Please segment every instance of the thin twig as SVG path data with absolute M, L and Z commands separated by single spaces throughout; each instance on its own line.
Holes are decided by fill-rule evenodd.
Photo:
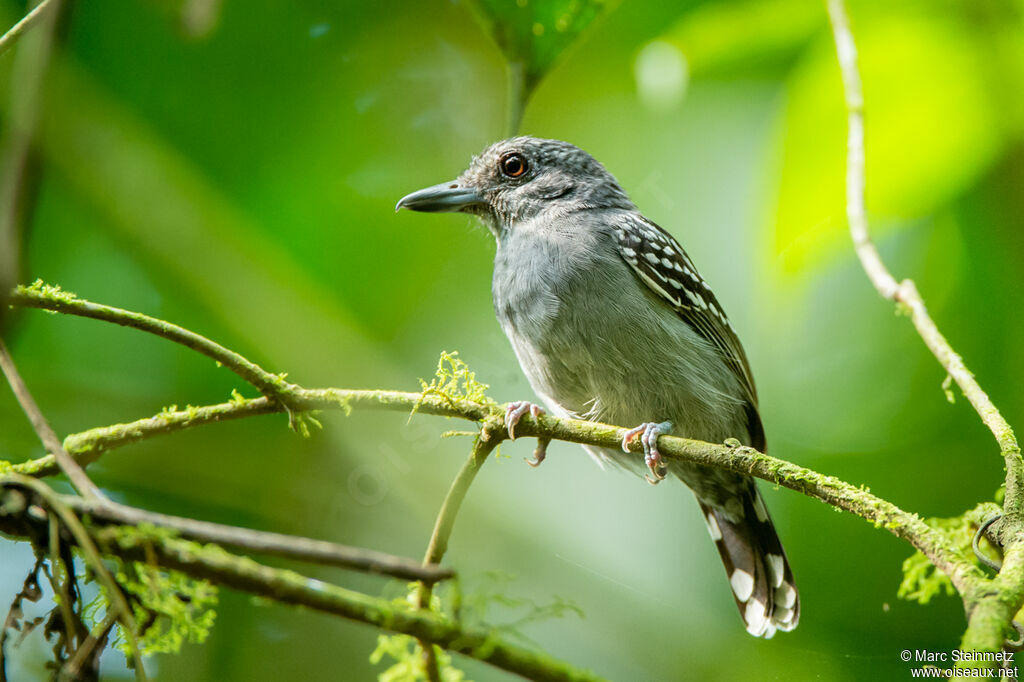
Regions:
M 62 672 L 68 679 L 76 679 L 80 670 L 95 650 L 97 645 L 105 639 L 117 621 L 116 612 L 108 612 L 104 620 L 96 625 L 83 642 L 75 651 L 72 657 L 64 666 Z
M 882 260 L 869 235 L 865 199 L 865 177 L 864 104 L 856 48 L 844 0 L 829 0 L 828 7 L 844 89 L 848 124 L 847 179 L 847 212 L 850 231 L 857 254 L 869 279 L 882 296 L 897 303 L 907 311 L 918 333 L 937 360 L 959 387 L 998 443 L 1006 468 L 1003 516 L 999 534 L 1004 546 L 1003 568 L 993 581 L 984 580 L 956 588 L 964 597 L 969 619 L 968 627 L 961 644 L 964 649 L 999 650 L 1003 645 L 1006 630 L 1024 602 L 1024 460 L 1012 429 L 932 319 L 913 281 L 908 279 L 898 283 Z
M 20 286 L 11 294 L 10 305 L 41 309 L 105 321 L 147 332 L 179 344 L 203 354 L 232 371 L 266 396 L 288 404 L 291 384 L 285 381 L 282 375 L 273 374 L 239 354 L 201 335 L 169 322 L 140 313 L 96 303 L 79 298 L 73 294 L 38 283 L 30 287 Z
M 110 523 L 135 526 L 146 524 L 175 531 L 182 538 L 203 543 L 213 543 L 228 547 L 318 564 L 336 566 L 369 573 L 385 575 L 404 580 L 422 581 L 431 584 L 452 577 L 454 571 L 434 565 L 424 566 L 410 559 L 371 550 L 297 536 L 261 531 L 157 513 L 116 503 L 99 504 L 72 497 L 60 497 L 63 503 L 80 515 L 87 514 L 95 520 Z
M 39 22 L 49 10 L 54 9 L 57 0 L 42 0 L 27 14 L 10 29 L 0 38 L 0 55 L 6 53 L 22 36 L 27 30 Z
M 865 155 L 863 101 L 861 82 L 857 61 L 857 51 L 843 0 L 829 0 L 828 4 L 844 86 L 848 125 L 847 178 L 847 213 L 851 235 L 859 258 L 871 282 L 883 297 L 906 306 L 912 321 L 929 349 L 958 385 L 997 441 L 1008 465 L 1013 464 L 1013 469 L 1024 470 L 1018 443 L 1010 426 L 932 320 L 912 280 L 906 279 L 898 283 L 882 260 L 870 236 L 866 214 L 865 191 Z M 1015 472 L 1007 487 L 1007 495 L 1019 500 L 1024 481 L 1024 474 Z
M 122 624 L 125 637 L 132 652 L 137 679 L 143 682 L 147 679 L 136 639 L 136 622 L 130 606 L 116 581 L 105 565 L 95 544 L 83 524 L 54 491 L 38 480 L 16 474 L 6 474 L 16 482 L 28 488 L 43 500 L 49 513 L 56 514 L 63 525 L 70 533 L 83 553 L 88 566 L 95 573 L 107 594 L 108 600 L 118 619 Z
M 38 186 L 41 163 L 40 158 L 34 151 L 34 144 L 44 92 L 43 85 L 51 58 L 60 11 L 60 0 L 46 0 L 40 2 L 20 21 L 0 38 L 0 56 L 33 26 L 37 28 L 16 55 L 9 73 L 10 87 L 0 150 L 0 288 L 0 323 L 6 317 L 8 290 L 19 277 L 23 234 L 27 229 Z
M 64 449 L 61 442 L 46 420 L 21 377 L 2 339 L 0 339 L 0 366 L 17 399 L 47 451 L 54 457 L 56 462 L 78 492 L 85 498 L 104 501 L 106 498 L 81 467 Z
M 469 456 L 460 469 L 449 490 L 439 511 L 423 562 L 424 567 L 440 564 L 446 550 L 461 505 L 478 472 L 500 440 L 492 436 L 485 428 L 479 435 Z M 436 654 L 431 643 L 421 639 L 420 643 L 423 654 L 424 670 L 429 682 L 440 682 L 440 677 Z M 432 592 L 431 585 L 421 582 L 416 589 L 416 607 L 429 610 Z
M 67 588 L 69 578 L 72 574 L 73 568 L 65 566 L 60 555 L 60 525 L 56 514 L 49 514 L 49 549 L 51 570 L 50 575 L 52 588 L 59 601 L 59 606 L 64 624 L 67 647 L 77 647 L 77 640 L 74 630 L 75 621 L 72 612 L 70 595 Z

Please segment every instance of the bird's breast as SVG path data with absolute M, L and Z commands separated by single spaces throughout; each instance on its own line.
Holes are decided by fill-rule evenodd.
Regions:
M 739 433 L 735 426 L 741 416 L 738 385 L 718 353 L 669 307 L 642 284 L 614 248 L 604 248 L 592 235 L 591 243 L 525 232 L 503 238 L 497 250 L 492 290 L 496 314 L 533 389 L 568 413 L 618 424 L 673 420 L 679 432 L 696 437 L 717 438 Z

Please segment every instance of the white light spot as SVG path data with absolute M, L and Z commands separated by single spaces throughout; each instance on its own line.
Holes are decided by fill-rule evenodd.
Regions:
M 628 247 L 624 247 L 623 250 L 624 255 L 628 258 L 635 258 L 636 254 L 634 249 Z
M 735 569 L 730 579 L 731 586 L 737 599 L 742 602 L 746 602 L 751 597 L 754 586 L 754 580 L 750 573 L 740 569 Z M 761 604 L 762 618 L 763 616 L 764 606 Z M 748 604 L 748 612 L 750 608 L 750 604 Z M 744 620 L 750 621 L 749 617 Z M 755 604 L 760 602 L 751 602 Z
M 679 49 L 670 43 L 660 40 L 656 40 L 647 44 L 638 54 L 634 68 L 638 94 L 642 102 L 652 109 L 664 111 L 674 108 L 681 101 L 687 86 L 689 74 L 685 57 Z
M 647 252 L 645 255 L 646 259 L 654 265 L 659 265 L 659 260 L 658 256 L 651 252 Z
M 785 607 L 779 606 L 777 605 L 774 610 L 772 615 L 774 620 L 781 625 L 787 625 L 792 619 L 794 614 L 792 610 Z
M 685 292 L 687 297 L 694 305 L 701 307 L 706 307 L 706 305 L 701 297 L 693 292 L 687 289 Z
M 662 257 L 661 262 L 664 267 L 669 268 L 671 269 L 673 264 L 672 261 L 667 258 L 663 258 Z

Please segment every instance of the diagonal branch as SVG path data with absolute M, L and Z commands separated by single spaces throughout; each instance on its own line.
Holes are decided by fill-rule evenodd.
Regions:
M 963 648 L 996 651 L 1002 648 L 1010 623 L 1024 604 L 1024 460 L 1012 429 L 934 322 L 912 280 L 897 281 L 883 262 L 869 235 L 865 199 L 865 158 L 863 98 L 856 48 L 844 0 L 829 0 L 828 6 L 843 82 L 848 124 L 847 181 L 847 214 L 851 234 L 857 254 L 868 277 L 881 295 L 903 307 L 928 348 L 957 385 L 996 439 L 1005 463 L 1005 494 L 1000 534 L 1005 554 L 1003 568 L 993 581 L 985 581 L 966 591 L 957 586 L 964 599 L 970 621 L 962 642 Z
M 1012 429 L 929 315 L 925 305 L 912 280 L 908 279 L 898 282 L 883 262 L 870 236 L 866 214 L 865 189 L 865 157 L 863 99 L 856 47 L 843 0 L 829 0 L 828 6 L 843 80 L 848 123 L 847 162 L 847 214 L 851 236 L 858 256 L 871 282 L 883 297 L 905 306 L 915 327 L 929 349 L 955 382 L 996 439 L 1007 465 L 1007 512 L 1018 515 L 1024 505 L 1024 462 L 1021 458 L 1020 448 Z
M 38 23 L 50 10 L 54 9 L 57 0 L 42 0 L 27 14 L 10 29 L 0 37 L 0 55 L 5 53 L 14 46 L 26 31 Z
M 458 512 L 465 497 L 478 472 L 501 439 L 493 437 L 490 430 L 485 428 L 480 433 L 468 458 L 460 469 L 449 490 L 439 511 L 423 562 L 424 567 L 438 565 L 445 554 Z M 424 669 L 429 682 L 439 682 L 440 678 L 436 654 L 428 641 L 420 640 L 423 657 Z M 422 609 L 429 609 L 432 592 L 431 585 L 421 582 L 417 587 L 415 594 L 415 607 Z
M 11 295 L 10 304 L 30 308 L 35 308 L 105 321 L 147 332 L 179 344 L 204 355 L 231 370 L 266 396 L 288 405 L 291 385 L 284 380 L 284 376 L 271 373 L 239 354 L 201 335 L 169 322 L 140 313 L 87 301 L 57 287 L 49 286 L 38 281 L 31 286 L 18 286 Z
M 417 580 L 429 585 L 453 576 L 454 571 L 435 565 L 421 565 L 413 560 L 371 550 L 297 536 L 247 529 L 188 518 L 166 515 L 115 503 L 98 504 L 75 497 L 66 497 L 61 500 L 79 515 L 87 514 L 95 520 L 115 524 L 138 526 L 145 524 L 174 531 L 182 538 L 203 543 L 209 543 L 318 564 L 337 566 L 369 573 L 385 575 L 404 580 Z
M 40 439 L 47 450 L 78 492 L 88 499 L 106 501 L 106 498 L 95 484 L 89 478 L 80 464 L 71 457 L 63 447 L 60 440 L 52 429 L 33 398 L 18 371 L 2 339 L 0 339 L 0 368 L 7 379 L 18 401 Z

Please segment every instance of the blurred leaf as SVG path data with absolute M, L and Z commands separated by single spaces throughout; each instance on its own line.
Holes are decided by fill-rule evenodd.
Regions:
M 854 31 L 858 46 L 865 97 L 867 204 L 873 219 L 909 219 L 931 214 L 976 182 L 998 155 L 1006 140 L 1000 135 L 999 113 L 987 89 L 980 48 L 963 27 L 932 14 L 879 12 L 869 17 L 854 16 Z M 830 37 L 823 37 L 788 82 L 782 149 L 783 165 L 775 218 L 777 249 L 786 254 L 787 271 L 795 272 L 839 247 L 846 249 L 845 212 L 845 153 L 846 120 L 838 68 Z
M 697 74 L 713 71 L 759 68 L 780 58 L 796 54 L 816 32 L 827 27 L 827 18 L 823 4 L 800 0 L 746 0 L 741 2 L 705 3 L 688 13 L 661 38 L 679 48 L 685 56 L 692 73 Z
M 474 0 L 476 13 L 488 34 L 493 38 L 510 64 L 522 68 L 526 97 L 553 65 L 561 53 L 574 42 L 591 23 L 610 3 L 606 0 Z

